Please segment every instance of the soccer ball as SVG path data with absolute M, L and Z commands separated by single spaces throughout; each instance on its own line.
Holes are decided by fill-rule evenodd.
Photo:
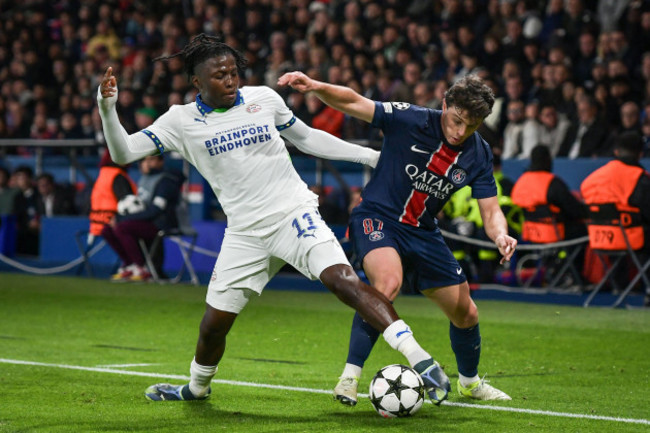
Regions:
M 145 204 L 140 197 L 130 194 L 122 198 L 118 203 L 117 210 L 119 215 L 127 215 L 141 212 L 146 208 Z
M 425 386 L 419 374 L 414 370 L 407 366 L 398 364 L 394 364 L 385 367 L 378 371 L 370 383 L 369 392 L 369 397 L 372 404 L 376 411 L 382 416 L 386 418 L 403 417 L 413 415 L 422 407 L 424 400 Z

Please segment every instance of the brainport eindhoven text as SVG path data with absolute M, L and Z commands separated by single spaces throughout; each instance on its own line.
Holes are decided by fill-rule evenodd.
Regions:
M 238 131 L 220 135 L 220 136 L 205 141 L 205 145 L 210 155 L 213 156 L 252 144 L 266 142 L 271 140 L 271 134 L 269 131 L 268 125 L 252 127 Z

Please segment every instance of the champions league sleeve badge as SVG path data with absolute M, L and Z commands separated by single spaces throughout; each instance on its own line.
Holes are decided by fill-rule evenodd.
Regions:
M 402 102 L 392 102 L 392 104 L 396 109 L 401 110 L 407 110 L 410 106 L 411 105 L 410 103 Z

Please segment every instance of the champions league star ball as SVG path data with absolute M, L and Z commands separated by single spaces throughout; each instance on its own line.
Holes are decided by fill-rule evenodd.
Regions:
M 118 202 L 117 210 L 119 215 L 127 215 L 141 212 L 145 209 L 145 205 L 143 201 L 136 195 L 128 194 Z
M 373 406 L 378 413 L 385 418 L 404 417 L 415 414 L 422 406 L 424 401 L 425 386 L 419 374 L 411 368 L 404 365 L 394 364 L 385 367 L 378 371 L 370 383 L 369 392 L 369 397 Z

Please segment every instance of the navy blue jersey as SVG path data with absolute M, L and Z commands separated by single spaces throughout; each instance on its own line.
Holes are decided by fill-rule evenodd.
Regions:
M 441 126 L 441 111 L 429 109 L 400 102 L 375 102 L 375 110 L 372 125 L 381 129 L 385 137 L 379 161 L 369 182 L 364 189 L 359 210 L 377 213 L 387 218 L 417 227 L 433 230 L 437 227 L 435 217 L 455 191 L 467 185 L 471 185 L 473 197 L 478 199 L 496 196 L 497 190 L 492 171 L 492 154 L 489 146 L 476 131 L 461 145 L 455 147 L 444 142 Z

